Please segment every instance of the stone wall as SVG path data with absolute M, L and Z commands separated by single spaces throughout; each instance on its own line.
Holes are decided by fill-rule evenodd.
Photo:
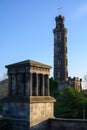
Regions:
M 38 124 L 39 123 L 40 123 L 49 119 L 50 118 L 52 118 L 54 114 L 53 111 L 53 103 L 34 103 L 30 104 L 30 114 L 31 112 L 30 117 L 30 126 L 31 124 L 30 128 L 31 127 Z
M 1 128 L 4 128 L 4 126 L 8 128 L 8 130 L 87 130 L 87 120 L 73 119 L 62 119 L 52 118 L 41 122 L 31 127 L 31 128 L 29 127 L 30 125 L 28 121 L 21 119 L 6 118 L 4 119 L 0 119 L 0 130 L 4 130 Z
M 54 105 L 55 99 L 49 96 L 30 96 L 30 98 L 26 99 L 28 98 L 19 98 L 17 97 L 13 98 L 9 98 L 9 97 L 2 100 L 4 102 L 3 113 L 3 117 L 9 121 L 10 122 L 11 120 L 12 130 L 41 130 L 45 130 L 49 128 L 49 118 L 53 118 L 54 116 Z
M 29 126 L 30 126 L 29 122 L 25 120 L 21 119 L 5 118 L 1 119 L 0 120 L 0 130 L 49 130 L 49 120 L 44 121 L 40 123 L 39 123 L 36 125 L 30 128 Z
M 9 102 L 11 103 L 8 102 L 6 103 L 4 103 L 3 110 L 3 116 L 5 117 L 12 118 L 21 119 L 25 119 L 29 121 L 29 103 L 21 103 L 11 102 L 13 103 Z
M 21 119 L 7 118 L 2 118 L 4 119 L 0 119 L 0 130 L 30 130 L 29 127 L 29 121 L 28 121 Z
M 16 102 L 6 102 L 4 103 L 3 112 L 3 116 L 5 121 L 6 119 L 9 129 L 11 126 L 11 130 L 30 130 L 30 121 L 29 123 L 30 118 L 30 114 L 29 111 L 30 113 L 29 109 L 30 105 L 29 103 L 22 102 L 22 103 L 16 100 Z
M 61 119 L 53 118 L 55 119 L 50 119 L 50 130 L 87 130 L 87 120 L 82 119 L 84 120 L 80 119 Z

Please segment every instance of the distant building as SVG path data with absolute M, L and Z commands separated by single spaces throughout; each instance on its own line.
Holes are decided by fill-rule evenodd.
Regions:
M 69 77 L 68 80 L 70 87 L 71 85 L 73 89 L 74 87 L 74 89 L 80 91 L 78 92 L 82 91 L 82 79 L 80 79 L 77 77 L 72 77 L 74 78 Z
M 81 91 L 82 88 L 81 83 L 82 80 L 77 77 L 71 78 L 69 77 L 68 79 L 68 63 L 67 48 L 67 29 L 65 28 L 64 21 L 64 16 L 59 15 L 59 17 L 58 15 L 55 19 L 56 23 L 56 26 L 54 30 L 53 29 L 54 37 L 54 80 L 58 82 L 58 87 L 60 91 L 62 89 L 68 85 L 72 86 L 75 89 L 79 91 Z

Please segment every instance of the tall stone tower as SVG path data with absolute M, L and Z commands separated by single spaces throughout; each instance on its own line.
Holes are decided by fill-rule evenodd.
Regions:
M 68 67 L 67 52 L 67 30 L 64 26 L 64 17 L 60 15 L 55 18 L 56 24 L 56 26 L 54 30 L 53 29 L 54 37 L 54 80 L 58 82 L 59 80 L 59 82 L 62 81 L 67 81 L 68 79 Z

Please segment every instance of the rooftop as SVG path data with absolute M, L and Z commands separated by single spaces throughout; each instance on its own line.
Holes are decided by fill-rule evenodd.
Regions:
M 35 61 L 31 60 L 27 60 L 19 62 L 12 64 L 4 66 L 7 68 L 11 68 L 15 67 L 26 66 L 24 65 L 29 66 L 33 66 L 45 68 L 51 69 L 52 67 L 48 65 Z

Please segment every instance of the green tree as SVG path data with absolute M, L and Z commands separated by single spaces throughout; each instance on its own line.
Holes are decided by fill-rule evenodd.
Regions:
M 76 118 L 82 118 L 83 116 L 83 106 L 84 102 L 83 104 L 84 101 L 86 105 L 86 101 L 83 95 L 81 95 L 83 94 L 75 90 L 71 87 L 66 87 L 65 89 L 60 92 L 58 96 L 58 100 L 55 104 L 55 115 L 56 113 L 59 117 L 60 114 L 60 117 Z
M 54 97 L 58 94 L 58 86 L 57 81 L 56 83 L 52 77 L 49 79 L 50 87 L 50 95 Z

